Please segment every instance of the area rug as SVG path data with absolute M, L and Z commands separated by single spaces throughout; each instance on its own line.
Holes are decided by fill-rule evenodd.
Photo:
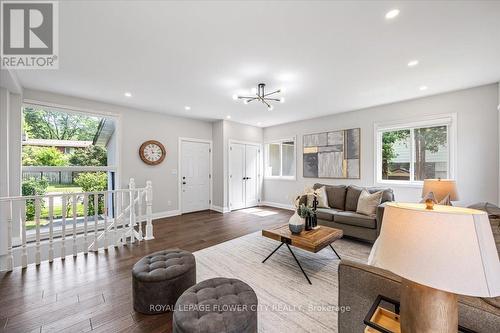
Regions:
M 338 308 L 338 281 L 337 270 L 339 261 L 334 252 L 328 247 L 315 254 L 292 247 L 302 266 L 311 280 L 313 285 L 309 285 L 287 248 L 283 246 L 270 258 L 263 265 L 262 261 L 280 244 L 262 236 L 260 231 L 198 251 L 194 253 L 197 263 L 197 281 L 218 277 L 226 277 L 237 278 L 249 284 L 256 292 L 259 303 L 258 320 L 260 332 L 337 332 L 337 313 L 345 309 Z M 332 244 L 342 258 L 360 262 L 366 262 L 371 248 L 368 244 L 345 239 L 341 239 Z

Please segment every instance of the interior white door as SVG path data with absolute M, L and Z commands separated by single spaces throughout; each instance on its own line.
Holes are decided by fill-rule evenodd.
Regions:
M 210 205 L 210 144 L 201 142 L 181 141 L 181 148 L 181 205 L 182 213 L 186 213 L 191 212 L 209 209 Z
M 240 209 L 246 207 L 245 196 L 245 167 L 246 169 L 245 160 L 245 145 L 241 144 L 231 144 L 230 151 L 230 173 L 231 179 L 230 183 L 231 203 L 231 209 Z
M 230 208 L 233 210 L 251 207 L 258 205 L 259 195 L 259 147 L 255 145 L 249 145 L 245 144 L 233 143 L 230 147 L 229 167 L 230 181 Z
M 259 183 L 258 179 L 259 163 L 259 147 L 251 145 L 246 145 L 245 154 L 245 164 L 246 168 L 245 173 L 245 207 L 252 207 L 258 205 L 259 193 L 258 189 Z

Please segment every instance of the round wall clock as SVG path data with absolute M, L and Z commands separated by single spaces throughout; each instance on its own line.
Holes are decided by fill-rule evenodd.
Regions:
M 166 155 L 166 151 L 164 147 L 160 142 L 154 140 L 150 140 L 145 142 L 141 145 L 139 150 L 139 154 L 143 162 L 150 165 L 156 165 L 161 163 L 165 159 Z

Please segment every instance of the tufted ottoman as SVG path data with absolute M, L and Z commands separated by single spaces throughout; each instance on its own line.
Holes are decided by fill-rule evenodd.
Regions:
M 196 283 L 196 271 L 195 258 L 190 252 L 179 249 L 168 249 L 150 254 L 140 260 L 134 265 L 132 270 L 133 288 L 133 299 L 134 309 L 139 312 L 146 314 L 153 314 L 165 312 L 173 309 L 175 303 L 181 294 L 187 289 Z
M 216 278 L 203 281 L 188 289 L 184 293 L 178 300 L 175 306 L 175 311 L 173 317 L 173 333 L 234 333 L 257 332 L 257 306 L 258 302 L 257 297 L 252 288 L 245 283 L 237 279 L 221 278 Z

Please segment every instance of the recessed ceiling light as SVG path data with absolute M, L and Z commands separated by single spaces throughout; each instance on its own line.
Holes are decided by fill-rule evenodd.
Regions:
M 191 110 L 191 107 L 190 106 L 186 106 L 183 108 L 187 111 Z
M 400 12 L 399 9 L 393 9 L 389 11 L 388 11 L 385 16 L 386 19 L 393 19 L 398 16 Z
M 125 92 L 124 95 L 126 97 L 132 97 L 132 94 L 129 92 Z
M 420 86 L 419 89 L 420 91 L 424 91 L 428 89 L 428 87 L 424 85 Z
M 419 61 L 417 60 L 413 60 L 409 61 L 407 65 L 409 66 L 407 67 L 414 67 L 418 65 L 419 63 Z
M 227 119 L 231 119 L 231 116 L 229 115 L 226 116 Z
M 260 122 L 258 122 L 257 125 L 260 126 L 263 124 Z

